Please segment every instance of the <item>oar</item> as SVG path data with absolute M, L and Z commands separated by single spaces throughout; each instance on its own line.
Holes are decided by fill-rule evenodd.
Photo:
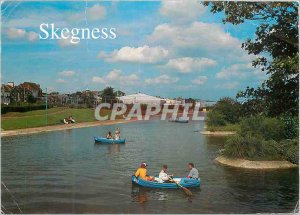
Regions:
M 175 180 L 168 176 L 170 180 L 177 184 L 181 189 L 182 187 L 182 190 L 187 194 L 185 195 L 192 196 L 192 192 L 188 189 L 184 187 L 177 182 Z

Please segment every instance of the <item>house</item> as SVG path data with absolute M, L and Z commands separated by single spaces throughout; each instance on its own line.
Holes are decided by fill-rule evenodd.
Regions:
M 6 85 L 2 84 L 1 89 L 1 104 L 8 105 L 11 103 L 11 92 L 13 87 L 10 85 Z
M 34 83 L 30 82 L 25 82 L 21 84 L 17 87 L 21 87 L 19 88 L 23 89 L 24 94 L 27 94 L 27 95 L 24 96 L 24 98 L 27 98 L 28 95 L 29 93 L 30 94 L 35 98 L 41 98 L 42 96 L 42 89 L 41 89 L 39 84 Z

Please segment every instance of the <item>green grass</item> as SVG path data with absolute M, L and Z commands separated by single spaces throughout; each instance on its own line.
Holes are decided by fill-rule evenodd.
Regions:
M 23 113 L 12 112 L 2 115 L 1 121 L 1 125 L 2 129 L 6 130 L 10 130 L 26 128 L 46 126 L 46 119 L 45 110 L 34 110 L 36 111 L 31 111 Z M 71 115 L 75 118 L 76 122 L 87 122 L 96 121 L 94 114 L 94 109 L 82 108 L 83 109 L 69 108 L 64 108 L 58 107 L 60 108 L 52 108 L 48 110 L 48 125 L 52 125 L 61 124 L 61 120 Z M 103 110 L 101 115 L 107 114 L 111 114 L 109 110 Z

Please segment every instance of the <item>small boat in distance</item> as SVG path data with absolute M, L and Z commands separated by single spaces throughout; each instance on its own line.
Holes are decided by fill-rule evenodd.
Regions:
M 170 119 L 167 121 L 171 122 L 184 123 L 188 123 L 189 121 L 190 120 L 185 120 L 177 118 L 175 119 Z
M 125 139 L 121 139 L 117 140 L 113 139 L 109 139 L 102 137 L 94 137 L 95 143 L 110 144 L 123 144 L 127 141 Z
M 132 178 L 132 183 L 136 184 L 140 186 L 152 188 L 157 188 L 176 189 L 181 187 L 176 184 L 177 183 L 160 183 L 156 181 L 150 181 L 142 180 L 142 179 L 138 177 L 138 178 L 133 175 Z M 173 178 L 174 182 L 175 181 L 182 186 L 186 188 L 196 187 L 200 187 L 200 183 L 201 183 L 200 179 L 184 178 Z

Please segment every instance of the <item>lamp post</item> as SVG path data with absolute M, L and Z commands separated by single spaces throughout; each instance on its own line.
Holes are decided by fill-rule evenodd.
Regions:
M 46 125 L 48 125 L 48 98 L 47 87 L 46 90 Z

